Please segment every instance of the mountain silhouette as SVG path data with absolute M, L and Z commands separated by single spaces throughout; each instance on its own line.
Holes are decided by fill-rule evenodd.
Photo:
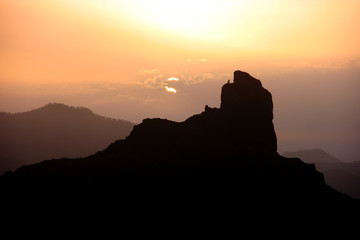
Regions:
M 94 114 L 91 110 L 81 107 L 71 107 L 63 104 L 53 103 L 38 109 L 26 112 L 13 114 L 9 113 L 0 113 L 0 174 L 8 170 L 14 170 L 21 166 L 36 163 L 48 159 L 66 157 L 84 157 L 106 148 L 110 143 L 128 136 L 135 124 L 127 121 L 107 118 Z
M 283 156 L 291 158 L 295 158 L 296 157 L 307 163 L 311 163 L 315 164 L 322 163 L 340 163 L 341 161 L 336 158 L 332 156 L 328 153 L 321 149 L 311 149 L 309 150 L 301 150 L 293 152 L 285 152 L 284 151 Z
M 249 203 L 254 199 L 272 199 L 287 201 L 315 202 L 319 205 L 325 201 L 333 204 L 354 203 L 354 199 L 333 189 L 325 184 L 323 174 L 317 171 L 314 164 L 305 163 L 297 158 L 284 158 L 277 153 L 277 142 L 273 122 L 273 105 L 271 93 L 262 86 L 261 82 L 245 72 L 235 70 L 233 83 L 228 82 L 222 87 L 220 108 L 205 107 L 204 111 L 189 118 L 182 122 L 176 122 L 165 119 L 144 119 L 142 123 L 135 126 L 129 136 L 113 143 L 106 149 L 86 158 L 49 160 L 36 164 L 22 167 L 13 172 L 8 172 L 0 178 L 0 185 L 5 186 L 13 186 L 26 183 L 32 186 L 48 184 L 82 183 L 88 185 L 113 186 L 123 192 L 125 187 L 139 181 L 135 190 L 144 185 L 152 189 L 161 189 L 161 192 L 178 191 L 189 196 L 205 196 L 204 201 L 236 202 L 240 199 L 249 199 Z M 127 181 L 124 176 L 182 176 L 184 180 L 149 181 L 138 180 Z
M 315 165 L 318 170 L 324 174 L 325 182 L 330 185 L 330 186 L 355 198 L 360 199 L 360 162 L 344 162 L 339 160 L 323 150 L 319 149 L 312 149 L 310 150 L 301 150 L 293 152 L 285 152 L 282 156 L 289 157 L 298 157 L 303 161 L 307 163 L 311 163 Z

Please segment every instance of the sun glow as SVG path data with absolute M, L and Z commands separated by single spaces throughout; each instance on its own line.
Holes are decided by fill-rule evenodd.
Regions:
M 172 93 L 176 93 L 177 92 L 175 88 L 165 86 L 166 91 Z
M 166 80 L 168 81 L 179 81 L 179 79 L 175 77 L 171 77 Z
M 134 20 L 141 24 L 145 24 L 152 28 L 155 28 L 170 33 L 176 34 L 190 38 L 213 39 L 219 37 L 216 33 L 229 23 L 228 18 L 218 17 L 228 10 L 228 6 L 229 1 L 201 0 L 184 0 L 180 1 L 168 0 L 151 0 L 153 1 L 142 0 L 122 1 L 108 0 L 108 7 L 111 7 L 114 12 L 119 9 L 132 20 Z
M 274 69 L 273 64 L 284 68 L 301 66 L 314 67 L 325 66 L 333 63 L 359 59 L 360 51 L 360 29 L 357 25 L 360 21 L 360 0 L 303 1 L 275 0 L 271 1 L 259 0 L 246 1 L 242 0 L 130 0 L 51 0 L 15 1 L 0 1 L 0 37 L 0 91 L 6 85 L 21 84 L 25 81 L 32 85 L 46 83 L 96 83 L 105 81 L 127 83 L 139 81 L 138 71 L 142 69 L 162 69 L 166 74 L 153 75 L 149 81 L 159 82 L 162 90 L 165 85 L 178 82 L 169 73 L 183 80 L 183 75 L 177 74 L 181 71 L 194 75 L 200 73 L 223 71 L 241 66 L 244 70 L 251 68 L 264 68 L 265 64 L 270 64 L 267 68 Z M 200 81 L 187 79 L 187 83 Z M 180 85 L 170 85 L 177 88 L 180 92 Z

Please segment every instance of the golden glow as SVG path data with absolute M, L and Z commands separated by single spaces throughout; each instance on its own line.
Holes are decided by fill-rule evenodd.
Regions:
M 200 47 L 207 47 L 213 51 L 237 54 L 241 51 L 242 53 L 261 54 L 261 56 L 280 56 L 286 54 L 287 56 L 320 54 L 324 57 L 333 57 L 335 53 L 342 56 L 359 54 L 360 49 L 357 45 L 360 34 L 359 28 L 354 28 L 359 20 L 360 0 L 332 0 L 304 1 L 300 3 L 294 0 L 275 0 L 271 1 L 259 0 L 179 0 L 134 0 L 130 1 L 124 0 L 104 0 L 100 1 L 90 0 L 63 0 L 72 6 L 77 6 L 83 11 L 96 12 L 95 17 L 100 20 L 104 20 L 108 23 L 131 32 L 141 32 L 149 40 L 154 38 L 167 44 L 180 45 L 182 44 L 191 49 L 196 44 Z M 206 62 L 205 57 L 199 61 Z
M 149 26 L 150 27 L 159 29 L 171 33 L 179 34 L 188 37 L 193 38 L 208 39 L 220 37 L 216 34 L 222 27 L 227 18 L 218 18 L 219 14 L 223 14 L 227 10 L 226 7 L 229 1 L 209 0 L 183 0 L 179 1 L 169 0 L 154 0 L 150 1 L 146 0 L 134 0 L 130 1 L 108 0 L 108 8 L 119 9 L 128 17 L 133 20 Z M 114 14 L 117 10 L 113 10 Z
M 175 88 L 165 86 L 166 91 L 172 93 L 176 93 L 177 92 Z
M 323 82 L 320 89 L 336 98 L 329 98 L 329 103 L 345 103 L 344 107 L 331 107 L 340 111 L 351 109 L 344 100 L 335 97 L 342 94 L 351 96 L 345 89 L 351 93 L 360 88 L 344 82 L 347 76 L 358 83 L 360 64 L 360 0 L 161 0 L 0 0 L 0 111 L 19 112 L 37 108 L 50 102 L 62 102 L 69 105 L 82 106 L 122 118 L 140 122 L 145 117 L 162 115 L 167 118 L 179 120 L 201 110 L 204 105 L 210 103 L 214 106 L 219 102 L 219 90 L 224 81 L 232 78 L 232 72 L 236 69 L 243 70 L 264 81 L 264 87 L 274 92 L 280 104 L 285 103 L 290 99 L 288 87 L 310 83 L 307 88 L 314 92 L 319 88 L 311 84 L 319 81 L 311 72 L 317 69 L 321 79 L 334 71 L 329 80 L 340 77 L 333 85 Z M 309 93 L 309 99 L 326 103 L 325 98 Z M 347 67 L 354 68 L 348 75 L 341 71 Z M 358 94 L 354 96 L 351 102 L 358 103 Z M 327 91 L 328 86 L 339 87 L 333 91 Z M 300 87 L 294 87 L 295 92 L 303 92 Z M 333 116 L 346 116 L 339 112 Z M 277 97 L 283 92 L 284 98 Z M 350 119 L 357 119 L 350 114 Z
M 360 29 L 357 25 L 360 21 L 360 0 L 324 0 L 310 1 L 278 0 L 269 1 L 261 0 L 184 0 L 180 1 L 166 0 L 75 0 L 34 0 L 30 1 L 16 0 L 0 0 L 0 86 L 25 82 L 33 84 L 50 83 L 136 82 L 142 80 L 137 74 L 142 69 L 160 69 L 164 72 L 174 72 L 182 70 L 192 74 L 226 70 L 239 67 L 239 64 L 248 69 L 251 64 L 257 69 L 264 68 L 264 64 L 308 62 L 311 67 L 316 62 L 338 62 L 343 60 L 358 59 L 360 55 Z M 165 79 L 165 74 L 160 78 Z

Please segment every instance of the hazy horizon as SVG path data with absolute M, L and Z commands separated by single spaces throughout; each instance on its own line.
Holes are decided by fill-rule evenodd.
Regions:
M 280 152 L 304 149 L 321 148 L 343 161 L 360 160 L 360 110 L 358 106 L 360 102 L 360 29 L 357 25 L 360 21 L 360 2 L 355 0 L 286 1 L 282 0 L 268 1 L 259 0 L 249 1 L 160 1 L 76 0 L 32 0 L 5 0 L 0 3 L 0 112 L 22 112 L 32 110 L 54 102 L 86 107 L 103 116 L 122 119 L 139 123 L 145 118 L 157 117 L 180 121 L 203 111 L 205 105 L 219 108 L 221 86 L 233 78 L 233 72 L 239 69 L 262 81 L 263 86 L 272 93 L 274 105 L 274 123 Z

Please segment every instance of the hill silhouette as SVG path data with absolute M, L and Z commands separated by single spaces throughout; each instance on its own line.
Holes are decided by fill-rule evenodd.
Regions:
M 62 104 L 56 103 L 52 103 L 38 109 L 26 112 L 13 114 L 4 112 L 0 113 L 0 174 L 8 170 L 14 170 L 21 166 L 36 163 L 48 159 L 66 157 L 84 157 L 106 148 L 110 143 L 128 136 L 135 124 L 127 121 L 107 118 L 94 114 L 91 110 L 81 107 L 72 107 Z
M 206 106 L 204 111 L 189 118 L 183 122 L 176 122 L 164 119 L 144 119 L 142 123 L 136 126 L 126 139 L 114 142 L 106 149 L 86 158 L 49 160 L 34 165 L 21 167 L 14 172 L 8 172 L 1 177 L 0 182 L 4 187 L 27 183 L 32 185 L 78 183 L 89 185 L 113 186 L 120 191 L 137 181 L 133 180 L 131 184 L 123 177 L 128 176 L 187 176 L 182 180 L 142 181 L 138 183 L 136 189 L 142 186 L 159 189 L 163 192 L 178 191 L 189 196 L 205 196 L 204 201 L 236 202 L 241 199 L 257 200 L 270 199 L 285 201 L 311 202 L 318 205 L 326 202 L 343 206 L 343 203 L 354 203 L 355 200 L 344 194 L 338 192 L 326 185 L 322 174 L 317 171 L 314 164 L 307 164 L 296 158 L 284 158 L 277 153 L 277 142 L 273 122 L 273 105 L 271 93 L 262 86 L 261 82 L 245 72 L 235 70 L 233 83 L 228 82 L 222 88 L 220 109 Z
M 319 149 L 313 149 L 309 150 L 301 150 L 293 152 L 285 152 L 282 156 L 289 157 L 298 157 L 303 161 L 307 163 L 311 163 L 315 165 L 318 170 L 324 174 L 325 182 L 334 188 L 351 196 L 355 198 L 360 199 L 360 162 L 344 162 L 339 160 L 327 153 L 323 150 Z
M 328 153 L 321 149 L 311 149 L 309 150 L 301 150 L 293 152 L 286 152 L 282 154 L 283 156 L 292 158 L 296 157 L 301 158 L 303 162 L 316 164 L 319 163 L 340 163 L 341 161 L 332 156 Z

